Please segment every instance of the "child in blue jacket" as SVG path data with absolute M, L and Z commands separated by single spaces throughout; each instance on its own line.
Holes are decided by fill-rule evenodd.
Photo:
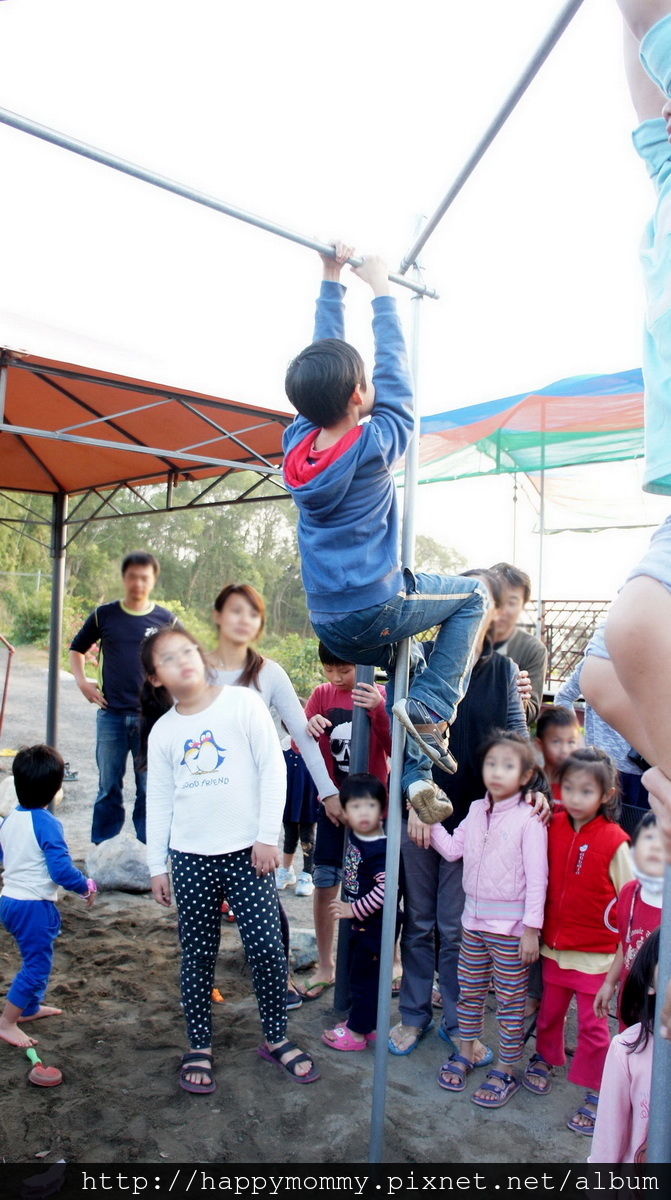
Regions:
M 337 242 L 334 259 L 323 257 L 324 278 L 318 300 L 314 341 L 289 364 L 285 391 L 299 414 L 284 434 L 284 480 L 299 510 L 298 539 L 310 620 L 317 635 L 342 661 L 381 666 L 389 671 L 391 703 L 396 642 L 438 625 L 434 649 L 427 666 L 415 665 L 407 698 L 397 698 L 392 710 L 418 745 L 407 743 L 402 783 L 411 804 L 427 824 L 447 818 L 452 809 L 430 778 L 432 761 L 451 773 L 457 766 L 449 751 L 448 729 L 467 686 L 472 664 L 472 648 L 488 604 L 485 586 L 475 578 L 416 574 L 402 569 L 399 557 L 399 526 L 393 468 L 406 449 L 414 427 L 412 387 L 402 329 L 388 286 L 386 263 L 372 256 L 352 271 L 372 288 L 375 362 L 371 383 L 367 382 L 363 361 L 357 351 L 344 340 L 344 287 L 339 283 L 341 267 L 354 251 Z
M 57 751 L 46 745 L 37 745 L 19 750 L 12 765 L 18 804 L 0 825 L 0 856 L 4 861 L 4 879 L 0 902 L 0 921 L 15 939 L 22 957 L 22 967 L 13 980 L 0 1019 L 0 1037 L 11 1045 L 28 1049 L 36 1040 L 25 1034 L 20 1024 L 36 1019 L 60 1014 L 61 1010 L 42 1004 L 51 971 L 54 941 L 60 930 L 60 917 L 56 904 L 58 885 L 83 896 L 88 906 L 92 904 L 97 885 L 74 866 L 64 839 L 62 825 L 47 809 L 49 804 L 62 798 L 63 760 Z

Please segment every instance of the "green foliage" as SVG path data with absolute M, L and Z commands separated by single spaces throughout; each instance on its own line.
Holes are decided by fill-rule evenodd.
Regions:
M 260 649 L 264 655 L 277 661 L 287 673 L 298 695 L 306 700 L 314 688 L 320 683 L 325 682 L 317 651 L 318 645 L 317 639 L 313 637 L 306 638 L 294 633 L 289 633 L 282 638 L 274 637 L 265 638 Z
M 251 472 L 237 472 L 221 481 L 199 502 L 204 484 L 182 481 L 174 488 L 172 511 L 152 511 L 151 505 L 162 506 L 162 489 L 155 485 L 112 494 L 105 508 L 97 496 L 72 501 L 66 561 L 66 591 L 63 629 L 64 661 L 67 665 L 67 645 L 92 609 L 122 595 L 120 565 L 125 554 L 139 547 L 153 552 L 162 567 L 152 598 L 174 611 L 184 625 L 209 648 L 216 639 L 211 615 L 214 598 L 226 583 L 251 583 L 264 597 L 267 613 L 265 651 L 284 665 L 300 694 L 308 694 L 322 678 L 305 605 L 296 537 L 296 510 L 289 501 L 277 498 L 277 489 Z M 0 630 L 12 639 L 47 644 L 52 563 L 49 555 L 51 498 L 15 493 L 0 496 Z M 417 537 L 417 569 L 453 574 L 464 568 L 464 559 L 427 536 Z M 95 515 L 126 514 L 123 519 L 93 520 L 87 526 L 76 523 Z M 256 504 L 247 501 L 256 496 L 266 498 Z

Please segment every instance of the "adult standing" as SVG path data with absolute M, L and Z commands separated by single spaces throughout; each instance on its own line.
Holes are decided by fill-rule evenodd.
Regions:
M 439 934 L 438 974 L 443 1006 L 440 1035 L 448 1042 L 459 1035 L 456 1005 L 458 994 L 457 961 L 461 936 L 461 918 L 465 901 L 462 883 L 462 861 L 447 862 L 430 845 L 430 826 L 423 825 L 412 810 L 402 831 L 401 852 L 404 869 L 404 921 L 401 939 L 402 978 L 399 1002 L 401 1021 L 390 1031 L 389 1046 L 392 1053 L 403 1056 L 413 1050 L 424 1033 L 432 1024 L 432 991 L 435 967 L 435 932 Z M 466 815 L 472 801 L 484 795 L 478 759 L 479 747 L 494 728 L 512 730 L 528 737 L 522 702 L 517 685 L 517 668 L 511 659 L 495 654 L 489 635 L 497 614 L 501 590 L 500 579 L 489 570 L 466 572 L 483 580 L 490 594 L 490 608 L 474 647 L 474 665 L 468 688 L 450 730 L 450 742 L 458 763 L 457 772 L 448 779 L 446 788 L 454 807 L 453 815 L 443 825 L 451 833 Z M 477 1040 L 475 1044 L 475 1065 L 488 1065 L 494 1055 Z
M 138 769 L 137 760 L 140 748 L 139 695 L 143 677 L 139 650 L 145 638 L 162 627 L 177 625 L 176 619 L 171 612 L 149 600 L 160 571 L 157 559 L 147 551 L 134 551 L 124 557 L 121 567 L 124 598 L 96 607 L 72 641 L 69 654 L 71 669 L 78 687 L 87 701 L 98 706 L 96 729 L 96 758 L 99 774 L 99 787 L 93 811 L 91 839 L 95 845 L 118 835 L 124 823 L 123 783 L 129 752 L 133 757 L 136 792 L 132 817 L 137 839 L 146 843 L 146 771 Z M 85 673 L 85 655 L 98 642 L 100 647 L 97 681 L 88 680 Z
M 511 659 L 519 667 L 518 683 L 528 726 L 537 719 L 542 704 L 547 663 L 547 649 L 541 640 L 518 626 L 518 622 L 531 594 L 531 581 L 528 575 L 511 564 L 500 561 L 491 568 L 501 582 L 501 599 L 492 633 L 495 650 Z

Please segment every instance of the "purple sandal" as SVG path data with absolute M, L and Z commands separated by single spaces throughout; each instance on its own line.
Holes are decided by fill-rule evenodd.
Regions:
M 454 1092 L 460 1092 L 465 1089 L 467 1076 L 474 1068 L 474 1064 L 469 1060 L 455 1052 L 442 1066 L 438 1072 L 437 1081 L 440 1087 L 446 1090 Z M 455 1084 L 442 1081 L 442 1077 L 445 1072 L 459 1076 L 459 1083 Z
M 505 1105 L 520 1088 L 520 1084 L 514 1075 L 507 1074 L 496 1069 L 492 1069 L 487 1073 L 486 1080 L 497 1079 L 501 1081 L 503 1086 L 498 1086 L 494 1083 L 485 1082 L 476 1090 L 483 1090 L 493 1095 L 491 1099 L 477 1098 L 474 1094 L 471 1098 L 473 1103 L 484 1108 L 499 1108 Z

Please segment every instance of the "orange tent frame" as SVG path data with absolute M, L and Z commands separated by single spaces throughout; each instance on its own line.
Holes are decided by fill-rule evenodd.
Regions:
M 56 745 L 65 559 L 67 543 L 90 521 L 123 517 L 113 501 L 118 490 L 156 484 L 162 497 L 143 498 L 149 512 L 174 511 L 181 507 L 256 502 L 269 499 L 264 482 L 276 486 L 276 499 L 289 499 L 281 481 L 282 432 L 292 419 L 290 414 L 0 348 L 0 489 L 6 493 L 14 491 L 53 496 L 49 543 L 53 560 L 46 741 Z M 258 478 L 234 500 L 204 499 L 219 482 L 234 471 L 254 472 Z M 175 487 L 180 481 L 203 481 L 203 490 L 184 505 L 175 504 Z M 20 517 L 0 519 L 7 526 L 45 526 L 44 518 L 22 507 Z M 85 503 L 92 495 L 97 502 L 92 514 Z M 69 498 L 81 497 L 68 517 Z

